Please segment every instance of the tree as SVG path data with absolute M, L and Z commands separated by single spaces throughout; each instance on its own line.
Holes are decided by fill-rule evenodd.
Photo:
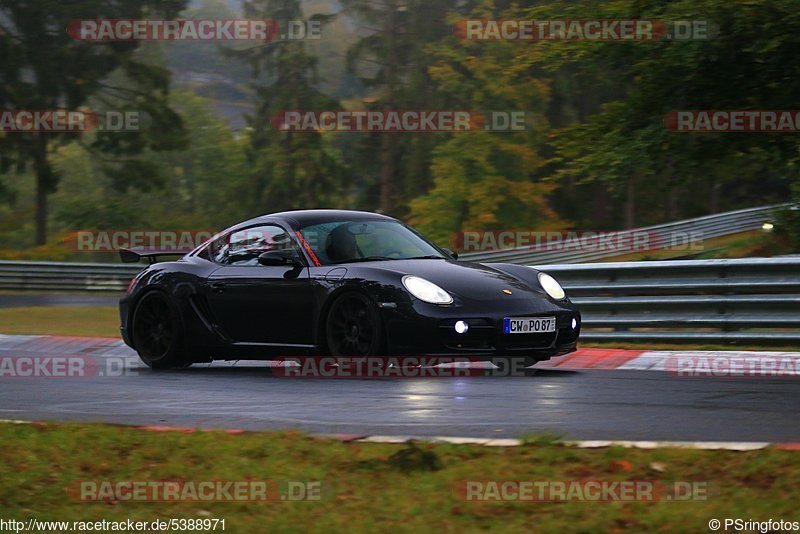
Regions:
M 537 229 L 563 228 L 564 224 L 549 206 L 548 196 L 555 186 L 536 176 L 544 161 L 539 152 L 544 143 L 547 120 L 544 114 L 550 93 L 547 79 L 535 70 L 536 51 L 521 47 L 519 43 L 492 43 L 461 41 L 453 35 L 428 49 L 435 62 L 428 70 L 439 91 L 446 95 L 451 107 L 486 112 L 525 113 L 525 125 L 522 131 L 471 131 L 452 134 L 433 150 L 431 169 L 434 184 L 432 189 L 411 202 L 411 221 L 439 241 L 447 240 L 460 230 Z M 475 19 L 504 18 L 510 13 L 485 0 L 469 15 Z M 455 24 L 463 15 L 453 14 L 450 21 Z
M 567 64 L 584 70 L 603 66 L 607 77 L 621 81 L 625 86 L 624 94 L 597 113 L 558 133 L 554 144 L 557 150 L 555 177 L 562 183 L 569 180 L 606 184 L 624 203 L 624 226 L 678 218 L 774 201 L 786 197 L 791 179 L 796 179 L 797 137 L 771 133 L 674 133 L 664 126 L 664 115 L 674 110 L 795 109 L 800 82 L 800 67 L 794 59 L 800 40 L 796 31 L 800 18 L 794 0 L 731 2 L 724 0 L 617 0 L 599 3 L 587 1 L 551 4 L 525 12 L 531 18 L 614 19 L 706 20 L 719 27 L 719 35 L 692 41 L 668 40 L 634 43 L 600 42 L 571 42 L 543 43 L 542 65 L 554 70 Z
M 244 137 L 235 138 L 227 121 L 216 116 L 210 101 L 191 93 L 177 92 L 171 95 L 172 106 L 181 115 L 189 133 L 189 143 L 185 150 L 169 151 L 151 154 L 158 165 L 168 170 L 168 185 L 177 198 L 170 199 L 170 205 L 161 205 L 164 212 L 171 213 L 177 210 L 190 216 L 192 220 L 218 230 L 249 215 L 239 201 L 239 197 L 229 192 L 240 188 L 246 174 L 245 148 L 248 140 Z
M 184 6 L 186 0 L 98 0 L 21 2 L 17 0 L 0 0 L 0 104 L 0 108 L 8 110 L 50 110 L 60 108 L 76 110 L 90 103 L 101 104 L 106 97 L 117 103 L 126 102 L 126 108 L 148 113 L 152 121 L 151 127 L 138 132 L 97 134 L 92 149 L 98 153 L 111 155 L 106 167 L 119 184 L 151 183 L 157 172 L 137 160 L 133 157 L 147 147 L 158 150 L 178 147 L 182 143 L 180 119 L 166 106 L 169 73 L 165 70 L 136 60 L 137 42 L 118 42 L 96 43 L 75 41 L 65 31 L 70 20 L 103 18 L 112 19 L 176 16 Z M 80 138 L 80 133 L 39 133 L 6 133 L 0 144 L 0 174 L 15 168 L 19 173 L 32 166 L 36 177 L 36 244 L 43 244 L 47 237 L 48 196 L 56 190 L 60 178 L 48 159 L 51 147 Z M 126 81 L 124 85 L 111 85 L 106 82 L 114 72 Z
M 255 84 L 257 107 L 255 115 L 248 117 L 250 144 L 247 154 L 252 171 L 240 191 L 249 209 L 258 214 L 295 207 L 313 208 L 337 202 L 339 197 L 338 189 L 344 174 L 344 168 L 337 153 L 320 132 L 297 131 L 282 131 L 271 126 L 273 119 L 282 112 L 290 110 L 338 109 L 338 102 L 317 90 L 316 59 L 307 52 L 305 43 L 301 40 L 278 40 L 229 52 L 232 56 L 250 64 L 257 79 L 263 71 L 269 81 L 264 84 Z M 322 23 L 328 20 L 326 16 L 305 18 L 299 0 L 247 0 L 244 4 L 245 18 L 272 19 L 283 25 L 287 21 L 318 20 Z
M 428 70 L 433 60 L 425 48 L 452 31 L 446 21 L 446 14 L 459 3 L 455 0 L 342 0 L 344 12 L 360 23 L 360 38 L 348 52 L 349 71 L 357 76 L 367 91 L 367 99 L 370 109 L 386 110 L 409 109 L 437 109 L 446 106 L 445 95 L 435 90 Z M 359 157 L 355 164 L 364 174 L 377 176 L 377 193 L 375 202 L 382 213 L 400 215 L 408 200 L 431 185 L 428 178 L 431 152 L 441 138 L 429 133 L 398 134 L 390 133 L 368 134 L 356 152 Z
M 148 165 L 159 168 L 164 181 L 164 188 L 121 192 L 103 171 L 91 152 L 79 143 L 70 143 L 59 148 L 51 158 L 54 168 L 62 177 L 61 186 L 52 199 L 55 220 L 63 230 L 98 230 L 151 228 L 185 230 L 219 230 L 247 216 L 247 211 L 234 191 L 241 185 L 246 172 L 244 151 L 247 141 L 245 137 L 236 138 L 227 121 L 216 116 L 210 101 L 191 93 L 173 91 L 170 95 L 170 104 L 181 117 L 188 134 L 188 145 L 182 150 L 158 151 L 146 150 L 138 158 Z

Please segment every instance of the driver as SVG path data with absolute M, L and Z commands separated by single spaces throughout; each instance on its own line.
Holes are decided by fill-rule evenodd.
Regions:
M 332 262 L 343 262 L 356 259 L 358 256 L 358 249 L 355 236 L 349 231 L 346 225 L 341 225 L 329 233 L 326 242 L 326 254 Z

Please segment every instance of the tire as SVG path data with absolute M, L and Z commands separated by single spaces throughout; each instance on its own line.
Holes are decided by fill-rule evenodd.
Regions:
M 328 351 L 331 356 L 344 357 L 360 357 L 375 356 L 379 354 L 383 343 L 383 339 L 381 319 L 376 306 L 367 296 L 353 292 L 341 295 L 333 303 L 328 313 L 325 332 Z
M 187 368 L 193 363 L 183 352 L 183 333 L 177 308 L 166 295 L 158 291 L 151 291 L 142 297 L 137 305 L 133 316 L 132 325 L 133 344 L 142 361 L 152 369 Z

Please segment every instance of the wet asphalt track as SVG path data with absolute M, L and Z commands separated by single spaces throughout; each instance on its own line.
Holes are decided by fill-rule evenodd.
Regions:
M 101 367 L 125 357 L 133 366 L 121 376 L 96 376 L 81 378 L 0 378 L 0 419 L 96 421 L 143 425 L 162 425 L 260 430 L 297 429 L 318 433 L 424 436 L 517 437 L 537 432 L 580 439 L 743 441 L 800 441 L 800 379 L 756 378 L 682 378 L 655 371 L 542 370 L 532 377 L 500 378 L 496 377 L 336 380 L 281 378 L 260 362 L 220 363 L 178 371 L 153 372 L 129 357 L 128 349 L 121 346 L 108 355 L 95 355 Z M 0 351 L 0 356 L 26 356 L 26 352 L 7 348 Z
M 318 433 L 339 433 L 371 435 L 509 437 L 546 433 L 577 439 L 744 441 L 800 441 L 800 379 L 758 378 L 681 378 L 657 371 L 541 370 L 534 376 L 509 378 L 493 377 L 339 380 L 284 378 L 277 376 L 262 362 L 216 363 L 180 371 L 154 372 L 142 365 L 131 351 L 123 347 L 105 355 L 92 355 L 102 367 L 118 371 L 123 358 L 128 364 L 128 371 L 114 376 L 14 378 L 0 377 L 0 419 L 95 421 L 143 425 L 161 425 L 259 430 L 298 429 Z M 0 307 L 29 306 L 116 306 L 117 296 L 5 294 L 0 297 Z M 45 355 L 6 348 L 0 344 L 0 356 Z M 51 354 L 64 356 L 61 349 Z

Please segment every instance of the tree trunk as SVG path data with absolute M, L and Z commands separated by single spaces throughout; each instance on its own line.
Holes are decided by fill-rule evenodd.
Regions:
M 679 217 L 679 191 L 677 187 L 673 184 L 671 184 L 668 191 L 667 200 L 667 221 L 676 221 Z
M 387 66 L 386 94 L 383 108 L 388 111 L 394 108 L 397 104 L 395 100 L 397 95 L 399 81 L 397 77 L 400 66 L 396 42 L 397 24 L 397 14 L 398 6 L 393 2 L 389 2 L 387 6 L 388 14 L 385 30 L 388 42 L 386 62 Z M 395 133 L 389 132 L 382 133 L 381 150 L 380 195 L 380 212 L 389 215 L 393 214 L 395 209 L 395 167 L 394 163 L 395 151 Z
M 673 221 L 679 219 L 679 212 L 680 208 L 679 203 L 679 197 L 681 180 L 677 175 L 675 162 L 673 158 L 669 158 L 667 166 L 668 174 L 667 187 L 668 185 L 667 200 L 667 221 Z
M 593 207 L 592 211 L 593 211 L 592 221 L 583 224 L 588 224 L 593 228 L 605 228 L 609 227 L 608 214 L 609 195 L 605 183 L 601 182 L 595 182 L 592 187 L 593 187 L 594 191 L 592 203 Z
M 48 201 L 48 193 L 42 179 L 37 173 L 36 206 L 36 212 L 35 216 L 36 230 L 35 245 L 45 245 L 47 238 L 47 223 Z
M 719 212 L 719 198 L 720 184 L 715 178 L 711 184 L 710 194 L 709 201 L 709 214 L 715 214 Z
M 394 213 L 394 182 L 395 178 L 394 159 L 394 134 L 390 132 L 385 132 L 381 134 L 382 136 L 380 186 L 380 212 L 388 215 Z
M 35 222 L 36 228 L 35 245 L 45 245 L 47 238 L 48 196 L 52 189 L 53 185 L 52 181 L 53 177 L 47 158 L 47 139 L 46 134 L 40 133 L 37 136 L 34 157 L 34 166 L 36 177 L 36 207 Z
M 633 229 L 635 224 L 635 214 L 636 208 L 635 199 L 635 186 L 634 177 L 629 177 L 627 184 L 626 198 L 625 205 L 625 229 Z
M 188 195 L 188 210 L 192 215 L 196 214 L 198 202 L 196 198 L 197 192 L 193 169 L 193 162 L 190 156 L 184 159 L 183 172 L 183 186 L 186 187 Z

